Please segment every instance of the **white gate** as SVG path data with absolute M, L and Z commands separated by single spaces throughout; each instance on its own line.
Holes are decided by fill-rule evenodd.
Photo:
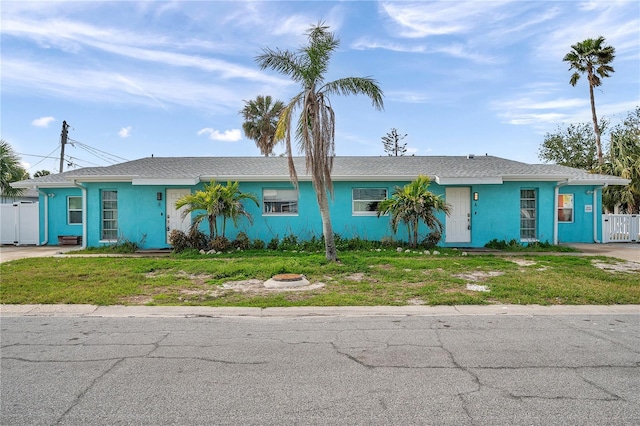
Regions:
M 607 214 L 602 216 L 602 238 L 604 243 L 613 242 L 633 242 L 640 241 L 640 215 Z
M 0 243 L 5 244 L 26 245 L 39 244 L 39 207 L 38 203 L 15 203 L 11 204 L 0 204 Z

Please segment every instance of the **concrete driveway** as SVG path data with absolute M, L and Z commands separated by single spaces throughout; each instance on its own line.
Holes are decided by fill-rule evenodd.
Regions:
M 608 243 L 604 244 L 570 244 L 568 245 L 581 251 L 584 255 L 613 257 L 626 260 L 640 263 L 640 243 Z
M 82 247 L 80 245 L 74 246 L 26 246 L 0 245 L 0 263 L 24 258 L 39 257 L 50 257 L 62 255 L 66 252 L 74 250 L 78 250 Z

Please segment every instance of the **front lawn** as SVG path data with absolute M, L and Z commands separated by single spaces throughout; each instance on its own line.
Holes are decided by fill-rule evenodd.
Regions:
M 130 257 L 83 257 L 77 256 L 26 259 L 0 264 L 0 302 L 8 304 L 95 304 L 100 305 L 123 304 L 273 307 L 278 306 L 419 305 L 487 304 L 640 304 L 640 269 L 632 266 L 614 269 L 602 267 L 621 263 L 613 259 L 563 255 L 478 255 L 462 256 L 461 252 L 447 251 L 439 255 L 427 255 L 418 252 L 400 253 L 393 251 L 349 251 L 340 253 L 340 263 L 327 262 L 322 254 L 257 251 L 210 256 Z M 314 289 L 291 291 L 267 290 L 261 282 L 281 273 L 297 273 L 305 275 Z

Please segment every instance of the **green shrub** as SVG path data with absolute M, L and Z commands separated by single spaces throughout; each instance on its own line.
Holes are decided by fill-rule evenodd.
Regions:
M 275 237 L 271 239 L 267 245 L 267 248 L 270 250 L 277 250 L 280 242 L 278 237 Z
M 191 248 L 199 250 L 207 248 L 208 242 L 207 236 L 196 228 L 192 227 L 189 232 L 188 237 L 188 242 L 189 248 Z
M 222 252 L 220 251 L 225 251 L 231 248 L 231 243 L 226 237 L 220 236 L 215 236 L 210 242 L 209 240 L 208 249 Z
M 169 235 L 169 242 L 173 247 L 173 251 L 177 253 L 183 252 L 185 249 L 189 248 L 189 241 L 187 235 L 182 231 L 173 229 Z
M 239 232 L 236 237 L 235 239 L 232 243 L 232 247 L 238 249 L 245 250 L 250 248 L 251 246 L 251 242 L 248 237 L 246 233 L 242 232 Z
M 255 239 L 252 243 L 251 248 L 255 250 L 263 250 L 265 247 L 265 242 L 259 239 Z
M 440 232 L 433 230 L 427 236 L 423 241 L 422 243 L 427 249 L 431 249 L 437 246 L 438 244 L 441 240 L 442 236 L 441 232 Z

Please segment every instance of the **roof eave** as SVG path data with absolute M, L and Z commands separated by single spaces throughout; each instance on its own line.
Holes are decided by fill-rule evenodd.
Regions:
M 98 182 L 131 182 L 138 177 L 137 175 L 70 175 L 66 178 L 73 182 L 81 182 L 85 183 Z
M 612 178 L 598 179 L 570 179 L 567 185 L 574 186 L 624 186 L 629 184 L 632 180 L 622 178 L 618 178 L 610 177 Z

